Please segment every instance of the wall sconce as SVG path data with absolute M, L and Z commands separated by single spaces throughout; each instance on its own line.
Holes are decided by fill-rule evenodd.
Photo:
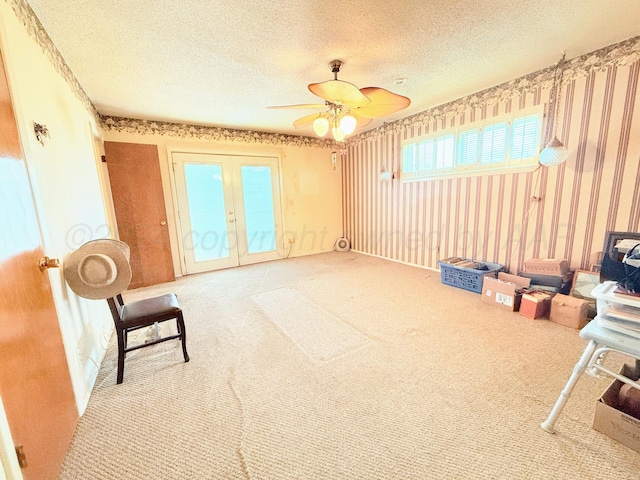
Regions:
M 35 135 L 38 142 L 39 142 L 43 147 L 45 142 L 44 140 L 45 136 L 46 138 L 50 138 L 48 128 L 44 125 L 35 122 L 33 123 L 34 131 Z
M 383 182 L 389 181 L 395 178 L 395 174 L 387 170 L 386 166 L 383 166 L 383 167 L 379 173 L 379 179 L 382 183 Z

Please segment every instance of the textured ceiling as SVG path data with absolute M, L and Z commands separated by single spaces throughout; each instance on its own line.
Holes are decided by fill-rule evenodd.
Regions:
M 139 0 L 127 2 L 119 0 L 27 0 L 99 112 L 106 115 L 313 136 L 312 129 L 294 130 L 291 122 L 313 110 L 269 110 L 265 106 L 323 102 L 307 90 L 307 84 L 333 78 L 327 63 L 336 58 L 345 62 L 338 78 L 362 87 L 378 86 L 411 98 L 412 106 L 390 117 L 376 120 L 369 129 L 555 64 L 565 50 L 569 59 L 640 34 L 640 0 L 395 0 L 336 0 Z M 408 78 L 403 86 L 392 83 L 399 75 Z

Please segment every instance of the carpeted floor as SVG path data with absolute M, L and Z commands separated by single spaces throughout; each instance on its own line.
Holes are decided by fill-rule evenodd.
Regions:
M 294 288 L 282 288 L 260 293 L 252 296 L 251 300 L 259 306 L 273 323 L 283 331 L 300 350 L 306 354 L 313 362 L 322 363 L 334 360 L 338 357 L 368 344 L 369 340 L 348 324 L 307 298 Z
M 130 353 L 125 364 L 124 383 L 116 386 L 116 347 L 112 339 L 88 408 L 81 420 L 59 477 L 65 479 L 613 479 L 639 479 L 640 455 L 592 429 L 595 401 L 611 381 L 582 376 L 552 436 L 540 428 L 585 346 L 575 330 L 543 320 L 536 321 L 481 303 L 480 295 L 440 284 L 439 273 L 353 253 L 334 252 L 184 277 L 172 283 L 126 293 L 126 302 L 174 290 L 179 296 L 185 315 L 190 363 L 184 363 L 178 342 L 169 342 Z M 277 302 L 288 299 L 300 307 L 301 327 L 293 322 L 297 313 Z M 608 361 L 616 370 L 623 358 L 612 356 Z

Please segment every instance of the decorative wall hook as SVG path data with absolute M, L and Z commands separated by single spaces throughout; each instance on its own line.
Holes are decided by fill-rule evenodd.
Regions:
M 49 132 L 47 127 L 34 121 L 33 125 L 34 127 L 34 131 L 36 138 L 43 147 L 45 142 L 44 137 L 49 138 Z

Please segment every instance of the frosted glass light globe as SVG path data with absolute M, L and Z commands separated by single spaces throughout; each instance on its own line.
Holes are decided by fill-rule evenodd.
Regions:
M 356 120 L 353 116 L 349 115 L 345 115 L 340 121 L 340 128 L 344 131 L 345 135 L 347 135 L 352 134 L 356 127 Z
M 313 125 L 314 132 L 320 137 L 324 137 L 328 131 L 329 127 L 329 122 L 327 118 L 321 117 L 320 116 L 314 120 Z

